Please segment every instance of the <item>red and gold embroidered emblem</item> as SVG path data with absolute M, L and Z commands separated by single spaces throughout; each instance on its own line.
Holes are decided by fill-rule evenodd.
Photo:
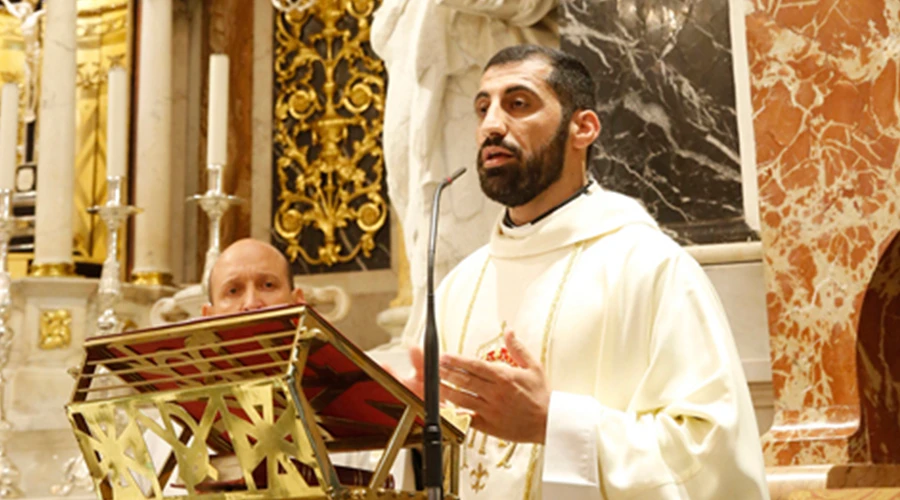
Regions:
M 513 367 L 519 367 L 519 365 L 513 360 L 506 347 L 500 347 L 490 351 L 485 355 L 484 360 L 487 361 L 492 362 L 496 361 L 503 362 Z

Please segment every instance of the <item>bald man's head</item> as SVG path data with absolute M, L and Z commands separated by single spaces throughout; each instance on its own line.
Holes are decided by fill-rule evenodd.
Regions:
M 202 312 L 204 316 L 242 312 L 272 306 L 297 303 L 303 299 L 302 291 L 294 288 L 289 262 L 279 250 L 267 243 L 251 239 L 243 239 L 234 243 L 223 251 L 211 270 L 208 286 L 209 294 L 209 303 L 204 306 Z

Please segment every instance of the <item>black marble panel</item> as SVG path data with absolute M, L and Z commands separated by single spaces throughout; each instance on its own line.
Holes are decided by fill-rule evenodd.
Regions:
M 598 109 L 603 129 L 590 166 L 595 176 L 606 187 L 641 199 L 659 223 L 683 245 L 743 241 L 758 238 L 744 222 L 728 0 L 562 0 L 560 8 L 562 49 L 581 58 L 594 73 L 598 88 Z

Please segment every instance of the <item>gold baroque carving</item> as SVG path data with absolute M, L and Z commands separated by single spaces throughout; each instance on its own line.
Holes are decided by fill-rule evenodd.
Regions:
M 310 10 L 279 15 L 276 22 L 274 71 L 275 89 L 274 141 L 281 154 L 276 159 L 276 208 L 273 221 L 276 235 L 286 243 L 286 253 L 292 262 L 302 258 L 307 264 L 331 266 L 351 261 L 361 255 L 369 257 L 375 246 L 375 235 L 385 224 L 389 210 L 383 192 L 384 165 L 380 138 L 383 127 L 385 80 L 383 63 L 375 57 L 368 46 L 370 17 L 380 2 L 376 0 L 319 0 Z M 301 246 L 301 238 L 318 244 Z
M 60 349 L 69 346 L 71 342 L 71 311 L 64 309 L 42 311 L 40 321 L 40 336 L 39 347 L 44 350 Z

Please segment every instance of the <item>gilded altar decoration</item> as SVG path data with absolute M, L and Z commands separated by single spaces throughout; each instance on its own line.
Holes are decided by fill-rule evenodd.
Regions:
M 382 62 L 375 57 L 368 43 L 370 19 L 379 2 L 375 0 L 321 0 L 310 9 L 278 15 L 276 19 L 274 72 L 275 90 L 274 130 L 276 194 L 273 203 L 276 240 L 291 260 L 305 267 L 318 266 L 325 271 L 353 261 L 364 261 L 363 268 L 390 267 L 389 257 L 380 265 L 368 260 L 386 235 L 388 207 L 384 192 L 384 168 L 381 144 L 385 94 L 385 71 Z
M 71 311 L 64 309 L 59 309 L 55 310 L 48 310 L 42 311 L 40 318 L 40 326 L 39 330 L 40 334 L 39 347 L 44 350 L 49 350 L 65 348 L 71 343 Z

